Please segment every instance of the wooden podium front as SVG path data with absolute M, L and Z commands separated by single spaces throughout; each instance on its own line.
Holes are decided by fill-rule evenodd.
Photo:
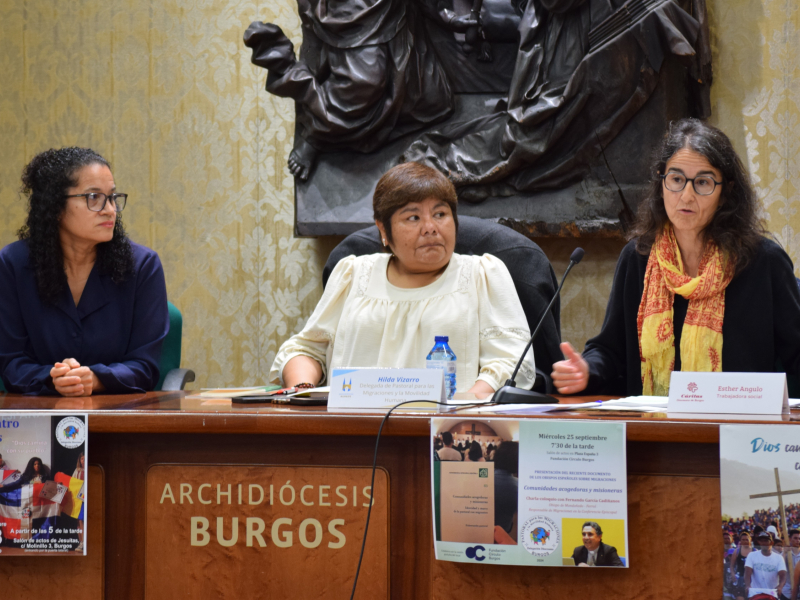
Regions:
M 150 393 L 137 396 L 101 396 L 79 399 L 0 396 L 0 410 L 58 409 L 89 412 L 89 454 L 95 486 L 90 488 L 88 558 L 0 558 L 4 598 L 9 590 L 39 595 L 82 589 L 81 598 L 135 599 L 188 598 L 268 598 L 272 599 L 349 598 L 366 516 L 375 439 L 383 415 L 328 412 L 324 407 L 247 407 L 188 398 L 184 393 Z M 722 590 L 718 423 L 677 421 L 651 415 L 623 414 L 615 418 L 627 422 L 627 435 L 630 569 L 578 569 L 499 566 L 435 561 L 432 542 L 429 414 L 404 414 L 391 416 L 381 438 L 370 527 L 356 598 L 491 600 L 498 598 L 717 598 Z M 559 413 L 558 419 L 611 418 Z
M 232 596 L 238 591 L 238 597 L 315 599 L 330 596 L 349 597 L 362 543 L 367 510 L 370 504 L 371 467 L 282 466 L 161 464 L 152 466 L 147 471 L 145 557 L 145 597 L 149 600 L 170 600 L 181 597 L 212 600 Z M 372 511 L 356 598 L 389 600 L 388 516 L 390 499 L 387 472 L 377 469 Z

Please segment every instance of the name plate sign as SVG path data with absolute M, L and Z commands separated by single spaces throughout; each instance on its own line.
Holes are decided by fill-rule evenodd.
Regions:
M 384 369 L 378 368 L 346 369 L 333 369 L 330 381 L 329 408 L 348 408 L 389 409 L 399 403 L 412 400 L 427 401 L 444 401 L 444 371 L 440 369 Z
M 785 373 L 738 373 L 682 372 L 674 371 L 671 376 L 668 411 L 680 413 L 779 415 L 789 412 L 788 393 Z

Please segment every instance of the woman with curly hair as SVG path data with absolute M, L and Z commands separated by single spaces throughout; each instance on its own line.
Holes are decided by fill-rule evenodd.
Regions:
M 90 149 L 72 147 L 45 151 L 35 156 L 22 172 L 22 192 L 28 196 L 27 222 L 19 231 L 19 240 L 0 250 L 0 375 L 8 392 L 38 394 L 57 393 L 66 396 L 87 396 L 97 392 L 130 393 L 154 389 L 159 377 L 158 366 L 162 342 L 169 328 L 165 280 L 160 261 L 156 253 L 127 239 L 120 216 L 128 196 L 117 192 L 108 161 Z
M 52 479 L 50 470 L 43 462 L 41 458 L 37 457 L 32 457 L 28 463 L 20 478 L 15 482 L 4 487 L 1 483 L 0 490 L 5 493 L 18 489 L 24 485 L 31 483 L 43 483 Z
M 587 343 L 582 357 L 567 343 L 561 343 L 566 360 L 553 364 L 553 381 L 560 393 L 598 393 L 667 396 L 672 371 L 713 372 L 786 372 L 800 375 L 800 294 L 791 259 L 779 245 L 767 237 L 758 215 L 758 202 L 747 173 L 726 134 L 696 119 L 685 119 L 671 124 L 654 163 L 650 191 L 640 205 L 636 227 L 618 262 L 602 331 Z

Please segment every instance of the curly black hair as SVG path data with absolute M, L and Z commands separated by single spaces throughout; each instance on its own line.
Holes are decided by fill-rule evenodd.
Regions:
M 747 171 L 728 138 L 722 131 L 699 120 L 688 118 L 671 123 L 653 162 L 651 183 L 645 198 L 640 204 L 636 224 L 628 238 L 636 239 L 636 248 L 639 254 L 648 255 L 657 236 L 669 220 L 664 205 L 661 175 L 665 174 L 667 161 L 681 149 L 686 148 L 701 155 L 722 174 L 723 184 L 719 207 L 703 233 L 706 239 L 715 242 L 732 260 L 737 274 L 743 270 L 755 254 L 763 236 L 768 234 L 758 214 L 758 202 Z
M 51 149 L 36 155 L 24 169 L 22 175 L 22 193 L 28 196 L 28 212 L 26 223 L 18 232 L 19 239 L 28 241 L 30 266 L 35 270 L 38 290 L 43 302 L 53 305 L 68 285 L 59 233 L 60 219 L 65 209 L 67 189 L 77 185 L 80 168 L 97 163 L 110 168 L 108 161 L 91 149 L 75 147 Z M 133 272 L 133 252 L 118 213 L 111 241 L 98 244 L 96 264 L 102 274 L 110 276 L 113 282 L 118 284 L 126 280 Z

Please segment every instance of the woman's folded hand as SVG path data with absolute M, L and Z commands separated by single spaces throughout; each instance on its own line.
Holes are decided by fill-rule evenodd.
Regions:
M 63 396 L 87 396 L 91 395 L 94 387 L 94 375 L 89 367 L 81 366 L 78 361 L 72 358 L 67 358 L 62 362 L 56 363 L 50 372 L 56 391 Z

